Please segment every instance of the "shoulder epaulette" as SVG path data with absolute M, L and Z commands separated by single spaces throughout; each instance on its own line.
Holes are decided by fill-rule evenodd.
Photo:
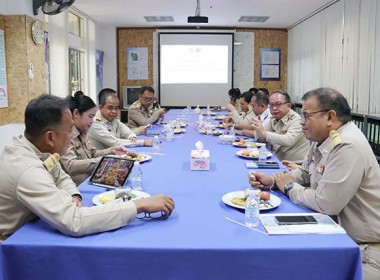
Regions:
M 51 154 L 44 162 L 44 165 L 48 172 L 51 172 L 56 164 L 59 162 L 60 156 L 58 153 L 53 153 L 55 154 Z
M 330 130 L 329 137 L 332 143 L 333 148 L 334 147 L 342 142 L 342 140 L 339 134 L 336 130 L 332 130 L 331 132 Z
M 97 116 L 96 114 L 95 120 L 97 121 L 101 121 L 102 119 L 102 118 L 100 114 L 98 114 Z
M 289 113 L 288 118 L 288 120 L 292 120 L 294 116 L 294 114 L 293 113 Z

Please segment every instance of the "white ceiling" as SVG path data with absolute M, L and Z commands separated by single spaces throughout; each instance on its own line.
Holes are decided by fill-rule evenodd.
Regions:
M 73 6 L 97 21 L 97 22 L 118 27 L 187 27 L 197 25 L 208 27 L 239 27 L 262 28 L 287 28 L 303 18 L 329 3 L 335 1 L 329 0 L 200 0 L 201 16 L 206 16 L 210 19 L 208 24 L 187 24 L 187 16 L 194 16 L 197 4 L 197 0 L 140 0 L 136 1 L 128 0 L 76 0 Z M 269 16 L 270 18 L 264 23 L 255 23 L 237 22 L 241 16 Z M 146 22 L 144 16 L 173 16 L 175 22 L 166 22 L 162 23 L 154 22 Z

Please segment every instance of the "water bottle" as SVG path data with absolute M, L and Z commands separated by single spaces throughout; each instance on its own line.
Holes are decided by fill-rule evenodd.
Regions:
M 132 189 L 137 190 L 142 190 L 143 188 L 143 178 L 142 171 L 140 167 L 140 163 L 139 162 L 135 162 L 132 171 L 132 176 L 131 181 L 132 179 Z
M 259 150 L 259 161 L 266 161 L 267 159 L 267 153 L 266 148 L 263 144 Z
M 251 190 L 250 189 L 248 198 L 246 199 L 245 208 L 245 225 L 249 227 L 255 227 L 258 225 L 259 221 L 259 215 L 260 211 L 259 206 L 260 202 L 258 194 L 259 194 L 259 191 Z
M 159 135 L 155 135 L 153 141 L 153 149 L 157 151 L 161 150 L 160 149 L 160 140 L 158 136 Z

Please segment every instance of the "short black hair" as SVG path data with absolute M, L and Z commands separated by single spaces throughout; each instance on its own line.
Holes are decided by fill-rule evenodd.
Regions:
M 261 91 L 259 92 L 254 93 L 252 97 L 256 97 L 256 99 L 255 101 L 258 105 L 265 104 L 267 107 L 269 103 L 269 98 L 268 94 L 264 93 L 266 92 Z
M 258 91 L 262 91 L 268 95 L 269 97 L 270 94 L 268 89 L 266 88 L 258 88 Z
M 154 89 L 150 86 L 142 86 L 140 90 L 140 95 L 143 95 L 145 91 L 148 91 L 154 93 Z
M 67 100 L 53 95 L 44 94 L 30 101 L 26 108 L 25 113 L 25 134 L 33 138 L 38 138 L 43 136 L 48 129 L 54 129 L 58 127 L 62 122 L 63 117 L 65 111 L 69 108 Z
M 228 91 L 228 95 L 235 101 L 240 97 L 241 93 L 240 89 L 238 88 L 232 88 Z
M 112 96 L 112 98 L 117 98 L 118 100 L 118 96 L 115 90 L 110 88 L 105 88 L 101 90 L 98 95 L 98 99 L 99 105 L 103 105 L 104 106 L 106 102 L 106 100 L 108 96 Z
M 246 101 L 244 102 L 250 103 L 253 95 L 253 93 L 249 91 L 247 91 L 243 93 L 239 96 L 239 99 L 243 98 Z
M 77 109 L 78 110 L 80 115 L 85 112 L 95 107 L 96 107 L 96 105 L 92 99 L 84 94 L 82 91 L 77 91 L 76 93 L 75 91 L 74 97 L 68 97 L 68 99 L 69 107 L 72 114 L 75 109 Z
M 257 93 L 258 91 L 258 89 L 253 87 L 254 88 L 250 88 L 249 91 L 253 93 Z
M 280 90 L 276 90 L 269 95 L 272 96 L 274 94 L 279 94 L 283 95 L 286 103 L 291 103 L 291 100 L 289 95 L 286 91 Z
M 318 88 L 305 93 L 302 98 L 302 101 L 306 101 L 314 96 L 316 98 L 319 104 L 320 110 L 334 110 L 336 113 L 338 119 L 344 124 L 352 120 L 351 109 L 345 97 L 341 93 L 334 89 L 330 88 Z

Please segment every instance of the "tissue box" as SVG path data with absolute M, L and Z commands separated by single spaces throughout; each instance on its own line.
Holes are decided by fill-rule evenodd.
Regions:
M 209 150 L 193 150 L 191 151 L 190 164 L 190 170 L 210 170 L 210 155 Z

